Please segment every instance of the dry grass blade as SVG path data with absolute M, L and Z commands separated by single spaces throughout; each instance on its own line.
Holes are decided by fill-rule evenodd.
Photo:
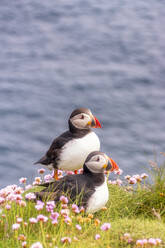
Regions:
M 161 220 L 161 217 L 159 213 L 157 212 L 156 212 L 155 208 L 152 208 L 153 214 L 156 218 L 157 216 L 157 219 Z

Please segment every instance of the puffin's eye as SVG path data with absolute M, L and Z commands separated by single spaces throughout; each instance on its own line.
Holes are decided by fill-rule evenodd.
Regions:
M 100 157 L 98 156 L 96 161 L 100 162 L 98 161 L 100 161 Z

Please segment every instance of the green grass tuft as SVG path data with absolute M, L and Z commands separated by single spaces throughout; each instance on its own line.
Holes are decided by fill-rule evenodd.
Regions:
M 46 223 L 40 222 L 36 224 L 29 223 L 29 218 L 36 217 L 39 213 L 49 217 L 50 215 L 45 208 L 40 211 L 35 210 L 35 202 L 26 202 L 26 207 L 21 207 L 15 202 L 11 203 L 11 209 L 6 211 L 5 207 L 7 203 L 3 203 L 0 208 L 0 248 L 6 248 L 11 247 L 13 248 L 22 247 L 22 241 L 18 239 L 22 233 L 26 238 L 27 248 L 37 241 L 41 242 L 44 248 L 55 247 L 79 247 L 83 248 L 92 247 L 100 247 L 123 248 L 127 247 L 131 248 L 136 247 L 136 240 L 140 239 L 159 238 L 163 241 L 158 247 L 165 247 L 165 169 L 164 165 L 161 167 L 156 166 L 152 167 L 152 183 L 147 182 L 139 183 L 135 186 L 131 186 L 127 184 L 125 186 L 109 185 L 109 192 L 110 196 L 107 205 L 107 209 L 101 210 L 93 215 L 87 215 L 84 213 L 76 214 L 70 209 L 70 213 L 71 223 L 67 225 L 64 221 L 64 217 L 60 216 L 58 224 L 56 226 L 52 225 L 50 218 Z M 12 230 L 12 224 L 16 223 L 17 216 L 23 219 L 19 229 L 15 231 Z M 103 231 L 100 229 L 101 225 L 106 222 L 111 223 L 111 228 L 107 231 Z M 62 237 L 70 237 L 72 240 L 71 244 L 64 244 L 60 241 Z M 131 238 L 130 244 L 124 236 L 124 233 L 129 233 Z M 59 204 L 54 211 L 59 212 L 61 211 L 61 205 Z M 100 234 L 101 238 L 99 240 L 95 240 L 95 234 Z M 80 231 L 76 229 L 76 224 L 81 225 L 82 229 Z M 35 191 L 41 189 L 35 187 Z M 152 246 L 144 246 L 147 247 L 154 247 Z

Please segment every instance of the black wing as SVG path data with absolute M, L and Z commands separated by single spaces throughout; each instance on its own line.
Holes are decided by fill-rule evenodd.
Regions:
M 34 164 L 38 164 L 39 163 L 44 165 L 48 165 L 52 163 L 54 166 L 54 168 L 57 168 L 57 165 L 60 158 L 61 148 L 69 141 L 74 137 L 70 131 L 67 131 L 61 135 L 54 140 L 51 145 L 49 149 L 43 157 L 38 161 Z
M 76 202 L 80 207 L 80 205 L 86 207 L 87 202 L 88 200 L 95 191 L 94 187 L 91 187 L 90 183 L 88 183 L 89 178 L 86 176 L 82 174 L 78 175 L 68 175 L 57 181 L 45 184 L 46 188 L 40 192 L 36 193 L 37 199 L 44 200 L 54 200 L 58 203 L 60 196 L 64 194 L 68 197 L 71 202 Z

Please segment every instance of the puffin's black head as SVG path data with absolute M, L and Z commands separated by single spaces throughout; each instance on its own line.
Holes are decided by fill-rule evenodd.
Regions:
M 80 108 L 75 110 L 74 110 L 70 116 L 69 120 L 69 124 L 70 130 L 76 129 L 85 130 L 89 130 L 91 127 L 96 128 L 101 128 L 101 125 L 96 117 L 94 117 L 90 110 L 86 108 Z
M 87 170 L 93 173 L 102 173 L 105 171 L 103 170 L 111 171 L 118 170 L 119 168 L 115 161 L 108 157 L 105 153 L 99 151 L 95 151 L 91 153 L 90 153 L 86 159 L 84 165 L 84 170 L 87 171 Z

